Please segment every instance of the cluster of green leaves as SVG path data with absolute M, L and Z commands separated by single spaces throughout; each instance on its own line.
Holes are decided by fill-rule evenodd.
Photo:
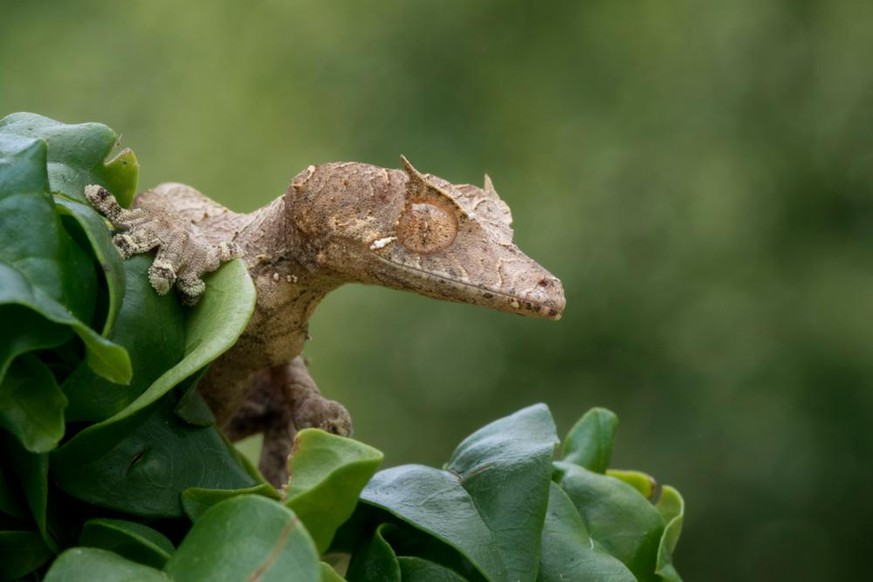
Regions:
M 173 295 L 158 297 L 147 283 L 148 256 L 121 262 L 104 221 L 82 197 L 85 184 L 103 184 L 127 206 L 135 191 L 137 162 L 128 149 L 111 158 L 117 135 L 101 124 L 65 125 L 33 114 L 15 114 L 0 120 L 0 329 L 0 580 L 33 579 L 74 582 L 100 580 L 261 580 L 330 581 L 679 580 L 671 561 L 684 514 L 681 496 L 640 473 L 607 471 L 617 419 L 610 412 L 597 408 L 584 415 L 563 441 L 561 461 L 554 460 L 559 441 L 552 416 L 544 405 L 535 405 L 487 425 L 461 442 L 443 469 L 408 464 L 377 472 L 383 454 L 359 442 L 310 429 L 298 433 L 287 486 L 277 492 L 216 428 L 211 413 L 194 388 L 205 367 L 233 344 L 251 317 L 255 290 L 241 261 L 230 262 L 208 279 L 209 291 L 195 309 L 183 309 Z
M 416 465 L 401 466 L 378 472 L 363 490 L 357 512 L 338 534 L 335 546 L 352 554 L 346 575 L 349 581 L 459 581 L 668 580 L 680 580 L 672 564 L 672 556 L 681 528 L 684 511 L 682 497 L 670 486 L 661 487 L 657 503 L 651 503 L 657 492 L 653 478 L 635 471 L 607 471 L 617 420 L 613 413 L 597 407 L 582 416 L 563 441 L 561 462 L 554 459 L 559 443 L 554 422 L 546 405 L 533 405 L 483 427 L 460 443 L 442 470 Z

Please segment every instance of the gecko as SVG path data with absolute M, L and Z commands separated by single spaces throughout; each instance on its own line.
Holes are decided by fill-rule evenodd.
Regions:
M 249 214 L 234 213 L 188 185 L 167 182 L 137 195 L 130 209 L 121 208 L 112 193 L 97 184 L 86 187 L 86 198 L 115 227 L 114 244 L 123 257 L 157 250 L 148 274 L 151 285 L 162 295 L 175 288 L 183 304 L 194 305 L 207 288 L 201 277 L 227 261 L 241 256 L 256 287 L 256 304 L 252 317 L 237 342 L 210 366 L 197 386 L 230 441 L 263 432 L 263 444 L 259 467 L 266 479 L 278 487 L 287 480 L 287 462 L 297 430 L 313 426 L 344 437 L 352 434 L 351 416 L 341 404 L 323 396 L 311 376 L 302 354 L 308 336 L 308 322 L 318 304 L 329 292 L 347 283 L 374 284 L 448 301 L 473 304 L 522 315 L 559 320 L 566 302 L 561 281 L 525 254 L 514 244 L 510 209 L 500 198 L 487 174 L 482 187 L 466 184 L 457 185 L 433 175 L 420 172 L 403 156 L 403 169 L 389 169 L 358 162 L 340 162 L 311 165 L 295 177 L 286 192 L 272 203 Z

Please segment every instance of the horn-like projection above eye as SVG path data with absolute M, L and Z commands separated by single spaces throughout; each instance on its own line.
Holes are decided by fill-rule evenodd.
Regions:
M 457 236 L 458 224 L 456 217 L 450 212 L 436 205 L 425 202 L 415 202 L 407 206 L 399 221 L 396 232 L 399 242 L 408 250 L 419 253 L 431 253 L 444 249 L 452 244 Z

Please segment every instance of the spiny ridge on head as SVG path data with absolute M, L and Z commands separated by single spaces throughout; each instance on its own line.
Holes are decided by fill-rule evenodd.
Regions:
M 466 215 L 486 229 L 496 241 L 502 244 L 511 244 L 513 238 L 512 219 L 509 207 L 499 197 L 489 176 L 485 174 L 484 188 L 468 184 L 456 185 L 436 176 L 429 174 L 423 174 L 414 168 L 407 158 L 402 156 L 404 167 L 411 180 L 414 189 L 419 190 L 425 187 L 448 198 Z

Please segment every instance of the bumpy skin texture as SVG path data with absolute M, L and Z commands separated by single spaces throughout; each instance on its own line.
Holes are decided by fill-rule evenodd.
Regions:
M 202 274 L 218 267 L 219 262 L 242 254 L 257 289 L 256 311 L 238 343 L 212 365 L 198 387 L 227 434 L 233 439 L 264 431 L 265 441 L 260 468 L 270 481 L 278 485 L 286 479 L 286 460 L 297 429 L 313 426 L 346 436 L 351 433 L 351 417 L 342 406 L 321 396 L 301 357 L 311 315 L 325 294 L 345 283 L 375 284 L 449 301 L 472 303 L 523 315 L 560 319 L 565 303 L 561 282 L 514 246 L 510 210 L 500 199 L 486 175 L 484 187 L 452 184 L 435 176 L 420 173 L 403 157 L 404 170 L 393 170 L 355 162 L 312 165 L 295 177 L 287 192 L 273 203 L 248 215 L 233 213 L 186 185 L 167 183 L 138 195 L 131 211 L 120 209 L 111 194 L 102 188 L 88 187 L 86 195 L 120 232 L 114 239 L 123 256 L 158 248 L 150 279 L 159 293 L 165 293 L 174 283 L 184 302 L 194 304 L 205 287 L 196 283 Z

